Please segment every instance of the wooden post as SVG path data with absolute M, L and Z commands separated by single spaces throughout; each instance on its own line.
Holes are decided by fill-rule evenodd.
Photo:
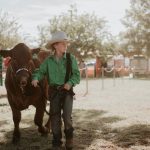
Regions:
M 84 95 L 85 97 L 88 93 L 88 70 L 86 66 L 85 70 L 86 68 L 86 91 Z
M 0 86 L 4 85 L 3 84 L 3 80 L 2 71 L 2 66 L 3 60 L 1 56 L 0 57 Z
M 116 71 L 114 66 L 113 71 L 113 86 L 115 86 L 115 81 Z
M 104 88 L 104 67 L 102 67 L 102 91 Z

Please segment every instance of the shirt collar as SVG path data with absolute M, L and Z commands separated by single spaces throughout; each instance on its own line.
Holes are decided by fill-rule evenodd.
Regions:
M 65 59 L 66 59 L 66 52 L 65 52 L 62 58 Z M 54 54 L 52 58 L 55 59 L 55 55 Z

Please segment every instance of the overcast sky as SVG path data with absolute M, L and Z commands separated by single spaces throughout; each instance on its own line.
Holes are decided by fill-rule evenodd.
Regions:
M 48 21 L 52 16 L 57 15 L 63 12 L 67 12 L 69 9 L 71 4 L 76 4 L 78 12 L 81 13 L 86 12 L 91 13 L 96 12 L 94 13 L 100 17 L 104 17 L 107 21 L 108 20 L 109 31 L 114 35 L 118 34 L 122 29 L 123 31 L 123 26 L 120 21 L 120 20 L 125 14 L 125 9 L 128 9 L 130 5 L 130 0 L 0 0 L 0 10 L 7 12 L 16 18 L 17 18 L 18 23 L 22 25 L 22 27 L 21 31 L 27 34 L 29 34 L 35 36 L 37 33 L 37 25 L 48 24 Z

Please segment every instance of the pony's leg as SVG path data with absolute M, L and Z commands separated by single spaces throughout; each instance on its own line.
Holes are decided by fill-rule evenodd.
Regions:
M 47 127 L 50 133 L 51 125 L 51 120 L 50 115 L 48 119 L 48 120 L 45 125 L 45 127 Z
M 13 118 L 14 126 L 13 139 L 12 140 L 13 144 L 17 144 L 20 140 L 20 135 L 19 124 L 21 120 L 21 112 L 19 110 L 12 108 Z
M 43 121 L 45 106 L 45 102 L 42 102 L 44 101 L 40 99 L 39 102 L 36 107 L 36 111 L 34 119 L 34 123 L 38 126 L 38 131 L 43 135 L 49 134 L 48 133 L 48 128 L 43 126 Z
M 19 128 L 19 124 L 21 120 L 21 114 L 20 110 L 17 110 L 13 104 L 12 102 L 13 102 L 11 95 L 11 93 L 10 95 L 8 91 L 7 94 L 7 95 L 9 103 L 11 107 L 13 119 L 14 125 L 13 137 L 12 140 L 13 144 L 17 144 L 20 140 L 20 136 L 21 136 Z

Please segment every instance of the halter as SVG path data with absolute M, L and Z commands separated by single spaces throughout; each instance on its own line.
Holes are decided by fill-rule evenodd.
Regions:
M 16 72 L 16 74 L 23 70 L 27 71 L 28 72 L 30 71 L 26 68 L 19 68 Z
M 12 59 L 10 64 L 9 64 L 11 75 L 14 81 L 13 85 L 14 84 L 17 84 L 13 86 L 16 88 L 18 88 L 19 87 L 21 91 L 22 95 L 26 95 L 26 89 L 25 88 L 20 86 L 20 84 L 18 84 L 17 79 L 17 75 L 19 75 L 19 73 L 23 72 L 23 71 L 29 74 L 29 81 L 31 79 L 32 73 L 30 70 L 31 69 L 27 69 L 29 68 L 23 66 L 21 67 L 20 65 L 20 67 L 16 64 L 18 64 L 16 60 L 14 59 Z M 19 68 L 17 70 L 16 66 L 17 67 Z M 30 84 L 29 86 L 31 86 Z M 16 68 L 16 71 L 15 69 Z
M 10 62 L 10 68 L 12 72 L 16 75 L 21 71 L 23 71 L 23 70 L 30 73 L 30 71 L 26 68 L 25 67 L 21 68 L 20 68 L 16 71 L 14 71 L 13 66 Z M 15 60 L 11 60 L 11 62 L 15 62 Z

